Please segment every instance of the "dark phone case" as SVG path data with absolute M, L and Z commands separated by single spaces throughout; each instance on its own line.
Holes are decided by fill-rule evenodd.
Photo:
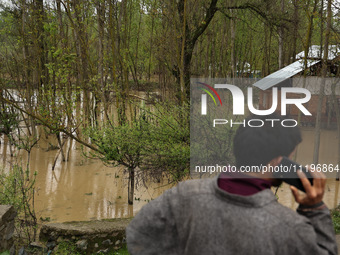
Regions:
M 284 156 L 282 160 L 279 165 L 286 166 L 292 170 L 289 172 L 281 172 L 281 171 L 273 173 L 274 178 L 280 179 L 290 185 L 294 186 L 300 190 L 304 192 L 305 192 L 305 190 L 301 181 L 297 174 L 297 172 L 293 171 L 296 169 L 297 171 L 300 170 L 300 165 L 297 163 L 291 160 Z M 313 183 L 313 178 L 310 172 L 308 172 L 306 168 L 302 167 L 301 169 L 305 174 L 312 185 Z

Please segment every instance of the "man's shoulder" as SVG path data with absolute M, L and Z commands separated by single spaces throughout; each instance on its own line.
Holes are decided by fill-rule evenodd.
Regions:
M 309 219 L 300 215 L 290 208 L 287 207 L 277 202 L 275 203 L 271 203 L 271 205 L 267 207 L 266 208 L 267 212 L 269 212 L 274 218 L 273 222 L 276 222 L 281 225 L 285 225 L 290 228 L 291 227 L 295 227 L 300 224 L 304 224 L 309 223 Z
M 207 194 L 212 192 L 213 185 L 212 185 L 215 180 L 216 182 L 216 178 L 209 178 L 207 179 L 196 179 L 183 181 L 179 183 L 176 187 L 172 188 L 173 192 L 181 196 L 191 196 L 197 194 Z

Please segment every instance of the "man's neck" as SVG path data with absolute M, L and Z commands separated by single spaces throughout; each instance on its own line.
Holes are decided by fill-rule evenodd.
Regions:
M 218 186 L 223 190 L 229 193 L 245 196 L 249 196 L 261 191 L 267 189 L 271 187 L 272 183 L 270 179 L 264 178 L 258 178 L 258 176 L 241 174 L 242 173 L 222 173 L 218 179 Z

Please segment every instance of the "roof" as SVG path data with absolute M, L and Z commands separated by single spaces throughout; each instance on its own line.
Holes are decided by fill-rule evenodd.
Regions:
M 304 70 L 304 55 L 305 57 L 304 50 L 296 55 L 296 59 L 300 59 L 293 63 L 267 76 L 252 85 L 263 90 L 265 90 L 276 85 L 285 80 Z M 321 61 L 320 55 L 320 51 L 321 47 L 318 45 L 312 45 L 309 49 L 307 61 L 307 68 Z M 329 45 L 328 60 L 332 60 L 336 58 L 340 53 L 340 46 L 334 45 Z
M 263 90 L 265 90 L 276 85 L 281 82 L 287 79 L 304 70 L 304 62 L 303 60 L 299 60 L 267 76 L 252 85 Z M 307 67 L 309 67 L 316 64 L 317 63 L 321 61 L 319 60 L 307 60 Z
M 320 59 L 323 57 L 323 55 L 322 53 L 322 57 L 320 52 L 321 48 L 319 45 L 313 45 L 309 48 L 308 57 L 306 58 L 311 59 Z M 340 46 L 334 45 L 329 45 L 328 60 L 332 60 L 338 56 L 339 54 L 340 56 Z M 296 55 L 296 59 L 303 59 L 305 55 L 304 50 Z M 324 51 L 322 52 L 323 53 L 324 53 Z

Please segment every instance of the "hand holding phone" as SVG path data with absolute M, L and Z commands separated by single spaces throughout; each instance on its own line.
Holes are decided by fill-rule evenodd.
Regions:
M 286 157 L 283 157 L 280 163 L 280 166 L 286 166 L 286 169 L 294 170 L 289 172 L 281 171 L 273 174 L 275 178 L 281 179 L 288 184 L 290 184 L 292 192 L 297 203 L 308 206 L 314 205 L 322 202 L 323 197 L 325 188 L 326 181 L 326 177 L 323 173 L 315 172 L 317 171 L 312 172 L 304 167 L 300 167 L 300 165 Z M 298 192 L 298 189 L 306 193 L 304 194 Z M 296 168 L 299 171 L 294 171 Z
M 304 167 L 293 161 L 286 157 L 283 157 L 279 165 L 283 167 L 282 168 L 288 169 L 291 171 L 282 171 L 274 172 L 273 174 L 274 178 L 279 179 L 280 179 L 288 184 L 293 186 L 302 191 L 305 192 L 305 189 L 302 183 L 300 178 L 297 173 L 300 170 L 305 174 L 311 185 L 313 185 L 313 178 L 310 171 L 309 171 Z
M 326 177 L 322 172 L 318 172 L 314 171 L 315 172 L 310 172 L 313 178 L 313 185 L 309 182 L 304 173 L 300 172 L 298 174 L 305 189 L 305 195 L 300 192 L 293 186 L 290 187 L 297 203 L 301 205 L 308 206 L 314 206 L 318 204 L 322 203 L 322 201 L 325 189 L 326 181 Z M 325 206 L 324 203 L 323 206 Z

